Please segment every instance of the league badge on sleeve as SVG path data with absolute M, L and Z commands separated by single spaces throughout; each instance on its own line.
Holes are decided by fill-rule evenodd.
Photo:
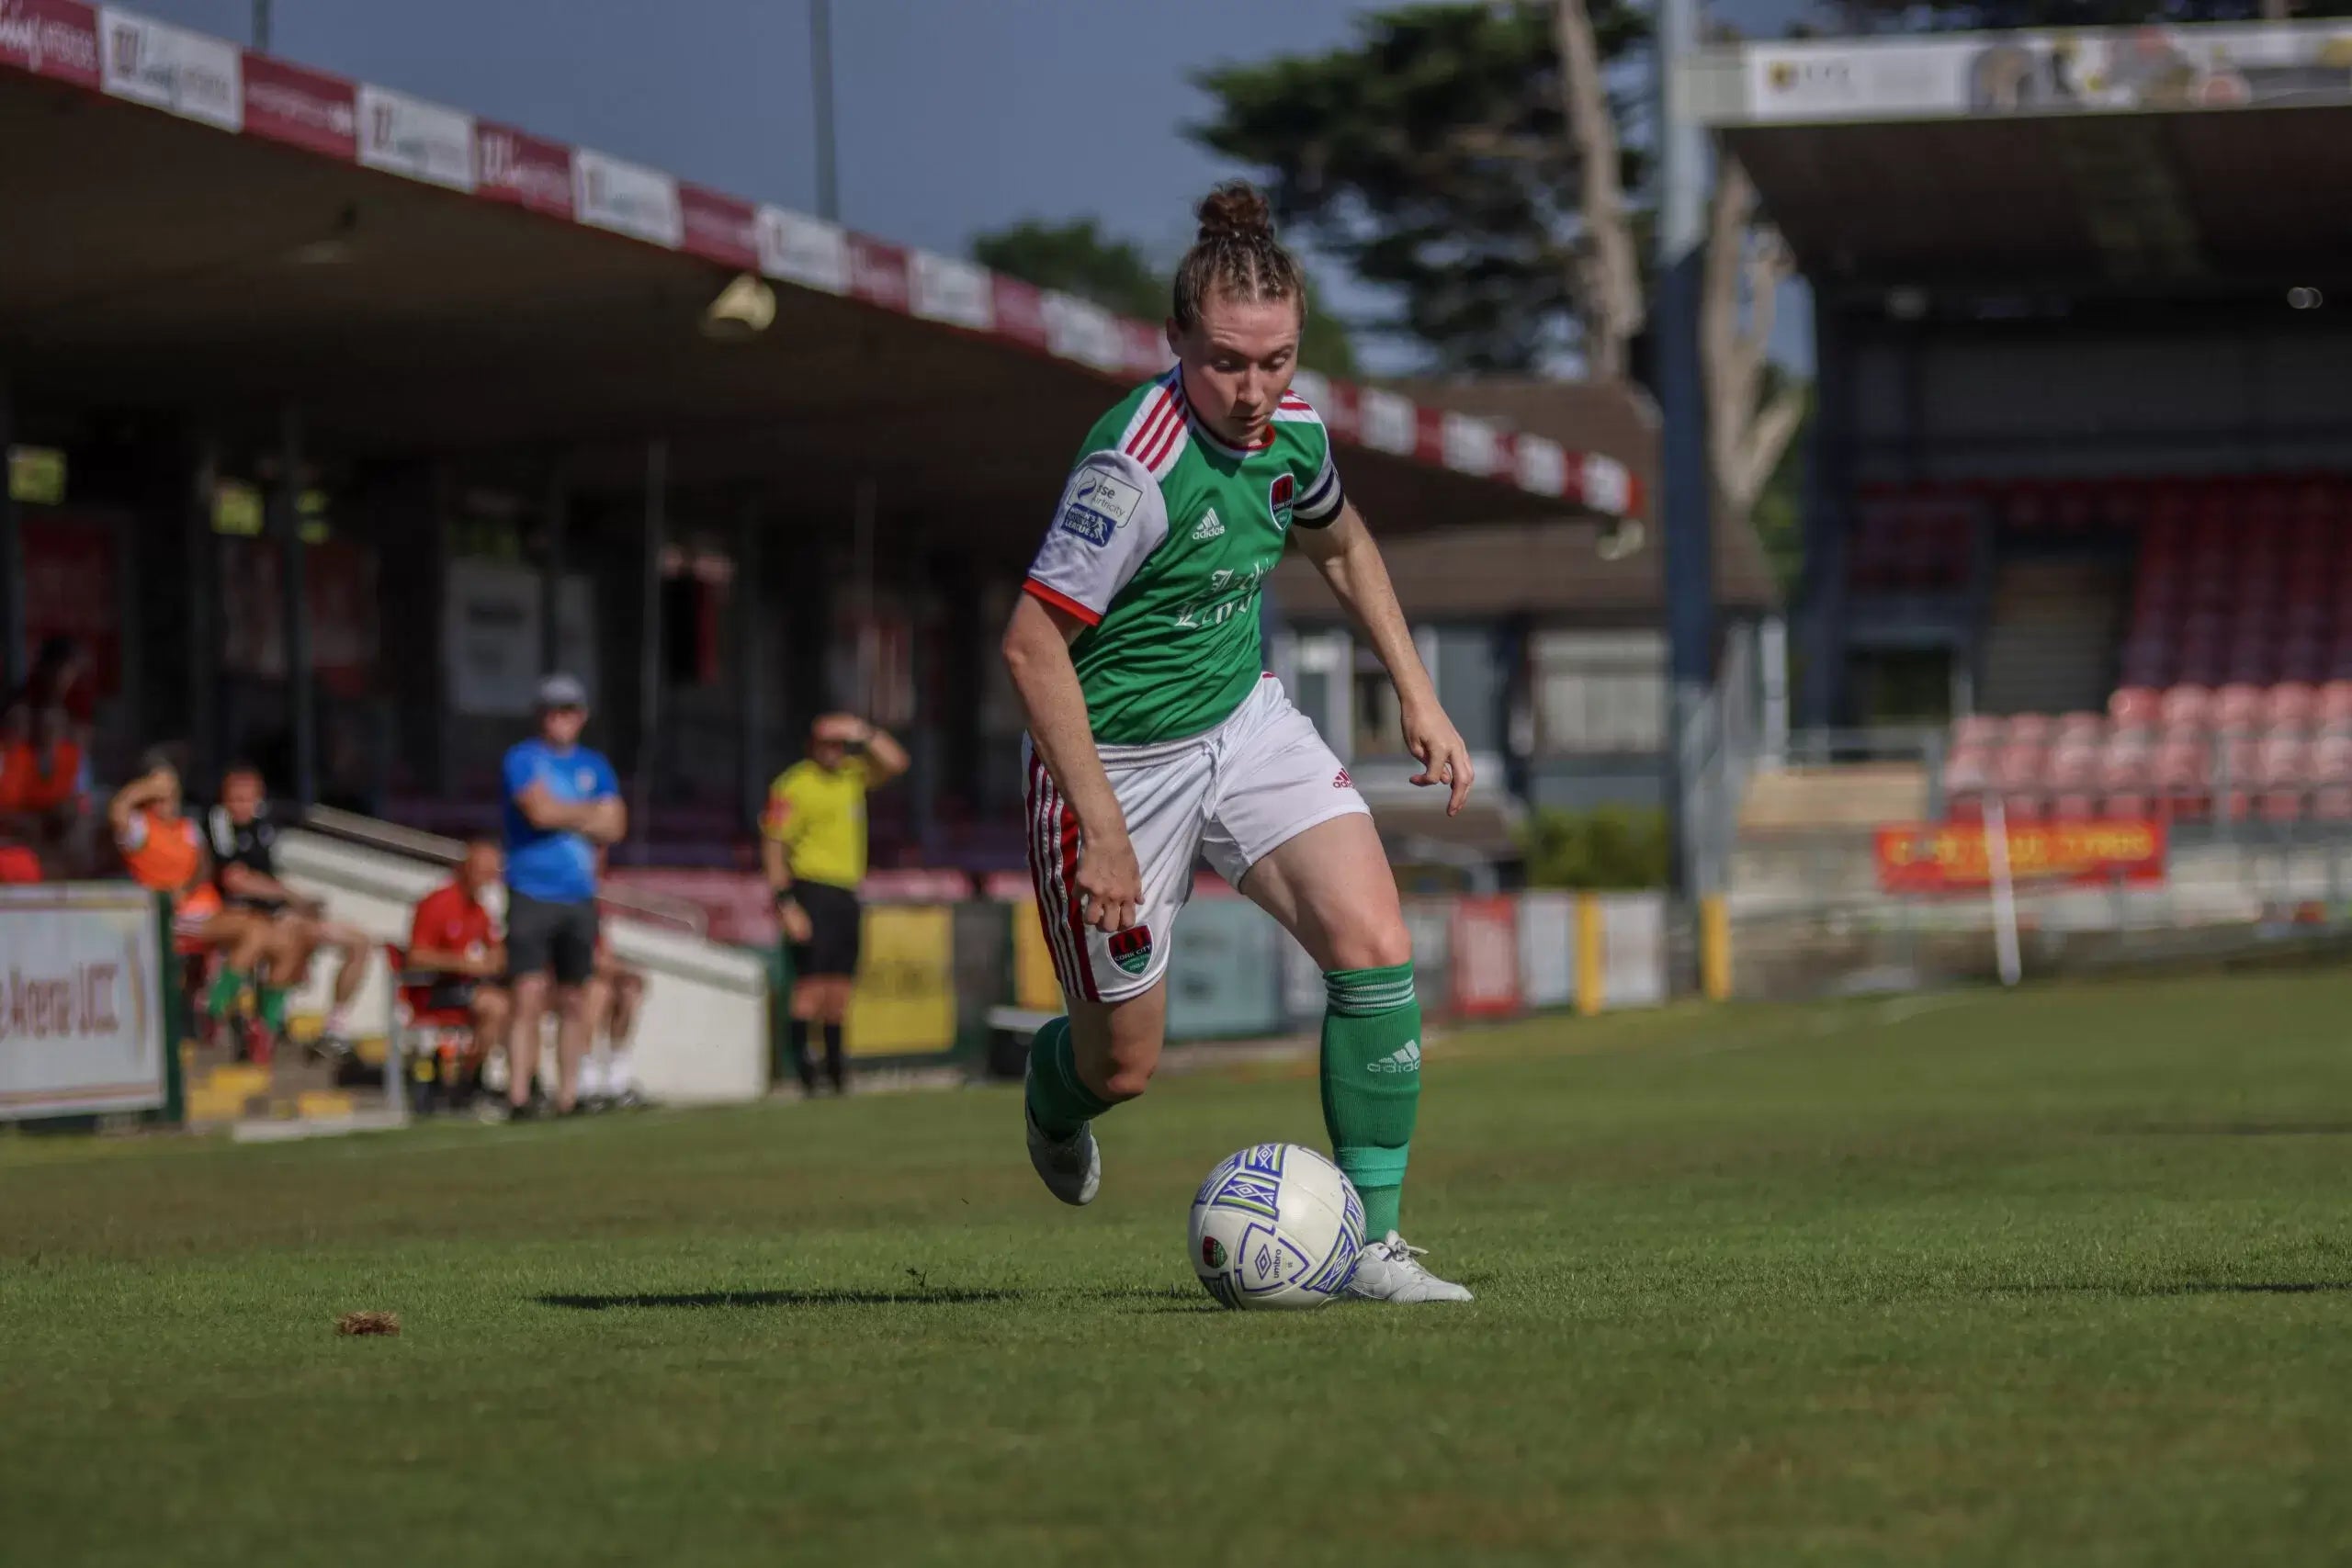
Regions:
M 1099 467 L 1088 466 L 1078 471 L 1062 505 L 1057 526 L 1098 548 L 1107 546 L 1115 531 L 1131 520 L 1142 496 L 1139 489 Z

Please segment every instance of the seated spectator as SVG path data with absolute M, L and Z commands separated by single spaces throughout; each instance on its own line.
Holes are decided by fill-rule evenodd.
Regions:
M 0 885 L 28 885 L 40 883 L 45 879 L 40 861 L 33 851 L 21 843 L 0 840 Z
M 642 1103 L 635 1078 L 631 1045 L 646 984 L 643 974 L 613 956 L 607 942 L 600 940 L 596 949 L 594 969 L 587 987 L 590 1031 L 604 1041 L 602 1052 L 593 1052 L 583 1065 L 582 1095 L 599 1108 L 626 1107 Z
M 502 1039 L 511 1012 L 511 997 L 503 983 L 507 960 L 503 943 L 495 936 L 490 913 L 481 901 L 483 892 L 500 879 L 502 869 L 499 843 L 485 835 L 469 840 L 454 879 L 421 900 L 413 914 L 407 957 L 409 979 L 423 979 L 427 987 L 423 1004 L 433 1011 L 466 1010 L 473 1020 L 474 1049 L 467 1069 L 475 1073 L 491 1045 Z
M 280 992 L 294 990 L 306 979 L 311 959 L 322 949 L 335 952 L 340 960 L 330 1007 L 316 1045 L 329 1055 L 348 1055 L 351 1048 L 347 1012 L 365 980 L 371 939 L 356 927 L 327 919 L 322 901 L 296 893 L 277 877 L 275 862 L 276 828 L 268 810 L 263 778 L 254 764 L 238 761 L 223 773 L 220 802 L 207 816 L 207 833 L 222 898 L 231 907 L 265 915 L 278 926 L 283 939 L 272 958 L 268 980 Z
M 206 999 L 205 1013 L 215 1021 L 226 1016 L 267 960 L 279 956 L 280 935 L 267 919 L 250 910 L 226 908 L 215 885 L 202 833 L 184 814 L 180 775 L 169 754 L 158 748 L 141 758 L 141 773 L 118 791 L 108 804 L 107 818 L 114 840 L 133 878 L 142 886 L 171 896 L 175 937 L 190 950 L 218 952 L 223 960 Z M 263 1022 L 274 1030 L 283 1030 L 285 997 L 262 988 Z
M 87 818 L 83 750 L 62 707 L 35 710 L 19 702 L 0 714 L 0 831 L 66 873 L 85 868 L 89 858 L 82 831 Z
M 62 712 L 79 736 L 95 721 L 96 703 L 96 668 L 86 649 L 71 636 L 57 635 L 43 639 L 18 698 L 35 711 L 53 709 Z

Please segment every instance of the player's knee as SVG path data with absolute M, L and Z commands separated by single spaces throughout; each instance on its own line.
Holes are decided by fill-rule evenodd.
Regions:
M 1365 920 L 1354 926 L 1335 931 L 1332 940 L 1333 968 L 1345 970 L 1389 967 L 1412 962 L 1411 935 L 1400 918 L 1390 917 Z
M 1124 1063 L 1114 1059 L 1110 1065 L 1102 1084 L 1105 1098 L 1114 1102 L 1128 1100 L 1142 1096 L 1148 1089 L 1156 1069 L 1156 1059 Z

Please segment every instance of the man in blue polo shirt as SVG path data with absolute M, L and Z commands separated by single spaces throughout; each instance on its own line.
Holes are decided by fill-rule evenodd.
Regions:
M 559 1015 L 559 1114 L 573 1110 L 590 1036 L 587 984 L 594 976 L 598 935 L 596 851 L 626 835 L 627 815 L 612 766 L 603 755 L 578 743 L 588 713 L 585 687 L 571 675 L 557 673 L 541 682 L 537 695 L 539 734 L 510 749 L 503 761 L 505 881 L 508 888 L 506 948 L 514 1007 L 507 1047 L 510 1111 L 519 1118 L 532 1114 L 541 1029 L 551 976 Z

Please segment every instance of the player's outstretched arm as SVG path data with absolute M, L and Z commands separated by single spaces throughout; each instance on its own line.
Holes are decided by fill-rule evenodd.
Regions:
M 1418 785 L 1443 784 L 1449 788 L 1448 815 L 1459 813 L 1474 783 L 1474 771 L 1466 747 L 1442 708 L 1419 655 L 1378 547 L 1351 502 L 1328 527 L 1295 529 L 1293 536 L 1319 570 L 1360 635 L 1374 649 L 1398 694 L 1404 744 L 1424 768 L 1409 781 Z
M 1094 744 L 1083 694 L 1068 645 L 1085 626 L 1077 617 L 1023 592 L 1003 635 L 1002 654 L 1027 717 L 1031 740 L 1080 822 L 1081 842 L 1077 883 L 1089 924 L 1109 934 L 1136 924 L 1141 892 L 1139 868 L 1119 804 Z

